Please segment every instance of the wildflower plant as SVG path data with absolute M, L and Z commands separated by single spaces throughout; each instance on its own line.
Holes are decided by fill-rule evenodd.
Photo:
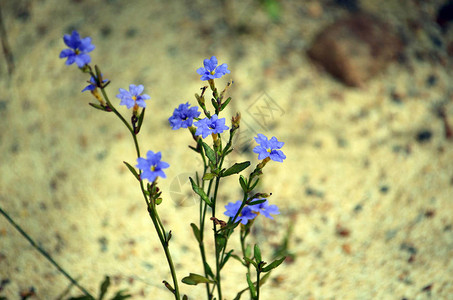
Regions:
M 201 157 L 203 164 L 202 169 L 194 172 L 194 176 L 189 178 L 194 192 L 199 197 L 198 220 L 190 225 L 200 253 L 200 262 L 203 268 L 203 274 L 192 273 L 182 278 L 182 282 L 188 285 L 204 284 L 206 292 L 206 299 L 225 300 L 222 289 L 223 269 L 234 258 L 244 266 L 244 285 L 237 293 L 236 300 L 248 291 L 251 299 L 260 299 L 260 288 L 269 276 L 271 271 L 283 262 L 286 257 L 281 257 L 267 264 L 263 259 L 259 246 L 250 244 L 247 240 L 256 219 L 261 216 L 271 219 L 280 213 L 277 205 L 269 203 L 271 194 L 256 190 L 265 166 L 271 160 L 282 163 L 286 157 L 281 150 L 284 144 L 274 137 L 270 139 L 259 133 L 255 140 L 258 144 L 254 149 L 259 161 L 251 172 L 245 175 L 252 162 L 246 161 L 225 165 L 231 160 L 225 159 L 234 150 L 233 139 L 240 127 L 241 116 L 238 112 L 227 126 L 223 112 L 232 99 L 225 96 L 232 81 L 219 93 L 214 80 L 231 73 L 226 63 L 218 65 L 217 57 L 213 56 L 209 59 L 205 59 L 202 67 L 196 70 L 203 82 L 207 81 L 208 85 L 202 86 L 200 94 L 195 94 L 197 106 L 192 106 L 187 102 L 178 105 L 168 119 L 171 130 L 187 129 L 194 142 L 188 147 Z M 104 78 L 99 67 L 90 65 L 91 59 L 88 53 L 95 48 L 91 43 L 91 37 L 81 38 L 77 31 L 73 31 L 71 35 L 65 35 L 63 41 L 70 48 L 61 51 L 60 58 L 66 58 L 66 65 L 75 63 L 82 72 L 89 75 L 87 86 L 82 91 L 90 91 L 98 102 L 89 104 L 93 107 L 106 113 L 112 113 L 122 122 L 130 133 L 136 152 L 136 164 L 124 163 L 135 178 L 144 198 L 146 207 L 165 255 L 172 280 L 162 280 L 165 286 L 177 300 L 189 298 L 181 293 L 179 277 L 173 261 L 170 249 L 172 234 L 179 234 L 168 230 L 160 218 L 158 206 L 164 203 L 159 185 L 159 178 L 166 179 L 165 170 L 171 166 L 163 160 L 165 154 L 148 150 L 144 158 L 137 138 L 145 118 L 146 103 L 151 97 L 144 93 L 145 89 L 143 85 L 129 84 L 129 90 L 120 89 L 116 96 L 120 102 L 110 100 L 106 91 L 110 81 Z M 224 205 L 219 200 L 219 188 L 225 177 L 241 175 L 238 176 L 238 187 L 242 192 L 242 199 Z M 239 232 L 240 250 L 231 249 L 228 242 L 235 232 Z M 126 117 L 117 110 L 117 105 L 125 105 L 130 111 Z M 83 288 L 85 295 L 83 299 L 95 299 Z M 206 240 L 210 238 L 214 241 L 212 250 Z M 208 97 L 208 88 L 212 95 Z M 210 99 L 210 106 L 205 100 Z

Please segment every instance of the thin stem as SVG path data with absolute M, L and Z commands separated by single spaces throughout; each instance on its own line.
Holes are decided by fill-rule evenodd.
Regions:
M 178 282 L 176 272 L 168 245 L 168 241 L 165 232 L 166 232 L 158 214 L 154 203 L 151 203 L 146 194 L 142 179 L 140 182 L 140 187 L 146 203 L 150 217 L 152 221 L 164 251 L 170 270 L 173 281 L 174 287 L 174 295 L 176 300 L 180 300 L 180 296 Z M 106 93 L 104 88 L 101 88 L 101 91 L 109 107 L 128 129 L 131 134 L 134 141 L 135 148 L 138 159 L 140 156 L 140 148 L 138 142 L 137 135 L 129 124 L 125 119 L 116 109 L 111 103 Z M 139 175 L 141 175 L 141 170 L 139 170 Z
M 260 290 L 260 273 L 257 269 L 257 275 L 256 290 L 256 300 L 259 300 Z
M 80 289 L 85 295 L 95 299 L 92 295 L 73 278 L 54 260 L 53 259 L 45 250 L 38 245 L 36 243 L 17 223 L 15 223 L 13 219 L 0 207 L 0 212 L 7 220 L 12 226 L 16 228 L 19 232 L 29 243 L 55 267 L 56 267 L 58 271 L 64 275 L 69 281 Z
M 215 221 L 213 225 L 214 227 L 214 235 L 215 245 L 216 265 L 216 278 L 218 297 L 220 300 L 223 299 L 222 296 L 221 286 L 220 267 L 220 258 L 219 256 L 220 252 L 218 248 L 219 248 L 219 246 L 216 240 L 216 233 L 217 231 Z M 219 177 L 216 177 L 216 181 L 214 190 L 214 194 L 212 204 L 212 217 L 216 218 L 215 217 L 215 211 L 217 194 L 219 185 L 220 179 Z

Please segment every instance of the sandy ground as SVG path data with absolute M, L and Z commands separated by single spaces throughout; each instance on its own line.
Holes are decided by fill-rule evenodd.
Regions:
M 221 63 L 227 63 L 232 73 L 218 82 L 220 87 L 230 79 L 235 81 L 229 93 L 233 100 L 227 117 L 237 110 L 242 111 L 241 145 L 231 159 L 258 161 L 248 149 L 250 139 L 259 132 L 286 142 L 283 149 L 288 157 L 283 164 L 274 163 L 267 165 L 262 189 L 272 192 L 271 202 L 279 206 L 281 213 L 275 220 L 259 219 L 253 240 L 261 243 L 264 257 L 269 259 L 292 223 L 289 248 L 294 257 L 273 273 L 273 278 L 264 286 L 262 299 L 453 299 L 453 149 L 451 140 L 446 139 L 444 123 L 436 114 L 436 107 L 442 104 L 453 123 L 451 58 L 445 53 L 445 45 L 453 40 L 451 31 L 443 36 L 433 23 L 436 9 L 443 1 L 362 1 L 362 7 L 384 19 L 407 37 L 406 63 L 396 63 L 361 89 L 347 88 L 317 68 L 307 59 L 305 52 L 316 33 L 324 26 L 348 12 L 334 5 L 312 1 L 283 1 L 281 22 L 271 22 L 257 0 L 223 6 L 221 1 L 172 2 L 168 1 L 53 1 L 0 1 L 16 65 L 14 75 L 8 76 L 5 60 L 0 60 L 0 204 L 44 249 L 94 295 L 104 275 L 113 277 L 113 291 L 126 287 L 135 299 L 172 299 L 160 281 L 171 279 L 136 182 L 121 162 L 135 162 L 133 144 L 126 130 L 112 115 L 93 110 L 87 103 L 95 100 L 87 93 L 80 93 L 87 79 L 75 66 L 67 66 L 57 56 L 64 47 L 62 36 L 75 28 L 84 36 L 91 36 L 96 47 L 91 57 L 111 82 L 108 92 L 112 101 L 119 88 L 126 88 L 130 83 L 143 84 L 151 98 L 140 140 L 142 150 L 162 151 L 164 160 L 170 163 L 166 179 L 160 181 L 164 197 L 160 214 L 173 234 L 171 246 L 180 278 L 191 272 L 201 273 L 198 253 L 188 224 L 196 220 L 197 207 L 184 180 L 199 167 L 200 162 L 187 147 L 191 140 L 187 132 L 170 130 L 167 120 L 176 106 L 183 102 L 197 103 L 192 95 L 203 85 L 195 71 L 205 58 L 216 55 Z M 37 299 L 57 299 L 70 284 L 1 216 L 0 221 L 0 279 L 10 280 L 0 295 L 11 299 L 20 299 L 19 293 L 34 286 Z M 244 269 L 233 261 L 225 272 L 224 297 L 230 300 L 244 285 Z M 240 193 L 236 177 L 232 177 L 220 189 L 222 203 L 238 200 Z M 205 288 L 182 285 L 182 290 L 193 299 L 202 299 Z M 418 30 L 408 27 L 409 19 L 421 23 Z M 431 133 L 429 139 L 417 138 L 423 131 Z M 442 46 L 434 46 L 432 36 L 441 39 Z M 68 295 L 81 294 L 75 287 Z

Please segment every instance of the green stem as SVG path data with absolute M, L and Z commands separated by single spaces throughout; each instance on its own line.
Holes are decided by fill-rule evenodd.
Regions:
M 205 277 L 208 278 L 207 262 L 206 258 L 206 254 L 204 244 L 204 227 L 207 207 L 207 203 L 200 200 L 200 215 L 199 213 L 200 219 L 199 218 L 200 237 L 199 246 L 203 267 Z M 202 177 L 203 178 L 207 171 L 208 167 L 205 156 L 203 154 L 203 148 L 201 148 L 200 154 L 202 158 L 204 166 L 203 173 Z M 209 288 L 209 283 L 206 283 L 205 286 L 206 287 L 207 299 L 210 300 L 213 298 Z M 210 180 L 207 194 L 209 198 L 209 196 L 212 184 L 212 180 Z M 201 187 L 204 191 L 205 182 L 202 178 Z
M 142 180 L 140 180 L 140 187 L 146 203 L 150 217 L 157 233 L 165 254 L 170 270 L 173 281 L 174 287 L 174 295 L 176 300 L 180 300 L 180 295 L 177 277 L 175 269 L 169 248 L 165 233 L 165 229 L 161 221 L 156 209 L 155 204 L 150 202 L 146 194 L 144 185 Z M 140 156 L 140 148 L 138 142 L 137 136 L 133 129 L 125 119 L 116 109 L 111 103 L 106 93 L 104 88 L 101 88 L 101 91 L 109 107 L 128 129 L 131 134 L 134 141 L 136 152 L 138 159 Z M 139 175 L 141 175 L 141 170 L 139 170 Z
M 256 300 L 259 300 L 260 290 L 260 273 L 257 269 L 257 275 L 256 290 Z
M 219 246 L 216 240 L 216 234 L 217 230 L 215 222 L 214 221 L 213 227 L 214 225 L 214 235 L 215 245 L 216 265 L 216 280 L 218 296 L 219 300 L 223 299 L 222 296 L 221 286 L 220 267 L 220 255 Z M 215 185 L 213 198 L 212 205 L 212 217 L 216 218 L 215 217 L 215 212 L 217 195 L 220 179 L 220 177 L 216 177 L 216 181 Z M 223 249 L 223 253 L 225 248 Z
M 91 297 L 92 299 L 96 299 L 94 297 L 73 278 L 55 261 L 52 258 L 45 250 L 38 245 L 36 243 L 18 224 L 14 222 L 10 216 L 0 207 L 0 212 L 7 220 L 12 226 L 16 228 L 19 232 L 29 243 L 55 267 L 56 267 L 58 271 L 64 275 L 68 280 L 82 291 L 85 295 Z

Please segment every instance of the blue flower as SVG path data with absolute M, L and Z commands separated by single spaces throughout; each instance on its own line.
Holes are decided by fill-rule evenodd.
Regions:
M 91 84 L 85 87 L 82 91 L 83 92 L 88 90 L 91 91 L 95 90 L 97 87 L 96 83 L 96 79 L 92 76 L 91 75 L 90 82 Z M 106 78 L 105 80 L 101 81 L 104 83 L 108 81 Z M 102 77 L 102 74 L 101 75 Z
M 224 131 L 229 129 L 229 127 L 225 125 L 225 118 L 218 119 L 218 118 L 217 114 L 211 115 L 211 119 L 207 118 L 205 118 L 201 120 L 194 123 L 194 124 L 197 128 L 196 132 L 195 133 L 196 136 L 200 135 L 204 138 L 211 134 L 218 134 L 223 132 Z
M 176 130 L 180 128 L 187 128 L 191 126 L 192 126 L 193 120 L 193 119 L 198 117 L 200 114 L 200 112 L 198 112 L 198 107 L 193 107 L 189 108 L 190 104 L 188 102 L 184 104 L 180 104 L 178 108 L 175 109 L 172 116 L 168 119 L 171 125 L 173 130 Z
M 258 213 L 262 214 L 266 217 L 272 219 L 274 218 L 269 214 L 280 214 L 279 210 L 277 206 L 278 205 L 269 205 L 268 200 L 267 200 L 264 202 L 259 204 L 253 205 L 250 206 L 250 209 L 255 212 Z M 265 200 L 263 199 L 256 199 L 259 200 Z
M 222 77 L 224 75 L 231 72 L 226 68 L 228 68 L 227 64 L 223 64 L 219 66 L 217 66 L 218 62 L 216 57 L 212 55 L 211 59 L 205 59 L 203 63 L 204 63 L 204 67 L 197 69 L 197 73 L 203 77 L 199 78 L 204 81 Z
M 270 140 L 262 134 L 258 134 L 255 140 L 259 145 L 254 148 L 252 152 L 259 154 L 258 159 L 262 160 L 268 157 L 273 161 L 282 162 L 286 157 L 284 153 L 277 149 L 283 148 L 284 142 L 279 142 L 276 137 L 272 137 Z
M 67 58 L 65 64 L 70 65 L 75 62 L 80 69 L 85 65 L 90 63 L 91 59 L 87 52 L 90 52 L 95 49 L 95 46 L 91 44 L 91 39 L 92 38 L 88 37 L 81 39 L 79 34 L 75 29 L 71 35 L 65 34 L 64 37 L 64 43 L 71 49 L 66 49 L 62 50 L 59 56 L 61 58 Z
M 161 152 L 155 153 L 151 150 L 147 152 L 147 158 L 138 158 L 136 167 L 142 171 L 141 175 L 141 179 L 147 179 L 151 182 L 155 181 L 158 176 L 163 177 L 161 178 L 166 178 L 166 176 L 162 169 L 168 168 L 169 164 L 165 162 L 161 161 Z
M 236 222 L 239 221 L 243 224 L 245 225 L 249 222 L 247 221 L 253 219 L 258 215 L 253 212 L 249 206 L 244 206 L 239 216 L 237 217 Z M 225 207 L 226 211 L 223 214 L 231 218 L 234 218 L 238 211 L 241 206 L 242 202 L 243 201 L 239 200 L 234 203 L 230 202 Z
M 128 109 L 132 108 L 136 105 L 140 107 L 145 108 L 146 104 L 144 100 L 146 100 L 150 99 L 150 96 L 146 94 L 140 95 L 143 91 L 145 86 L 141 85 L 136 86 L 132 84 L 129 87 L 129 91 L 120 88 L 119 90 L 120 94 L 116 95 L 117 98 L 121 99 L 120 105 L 126 105 Z

